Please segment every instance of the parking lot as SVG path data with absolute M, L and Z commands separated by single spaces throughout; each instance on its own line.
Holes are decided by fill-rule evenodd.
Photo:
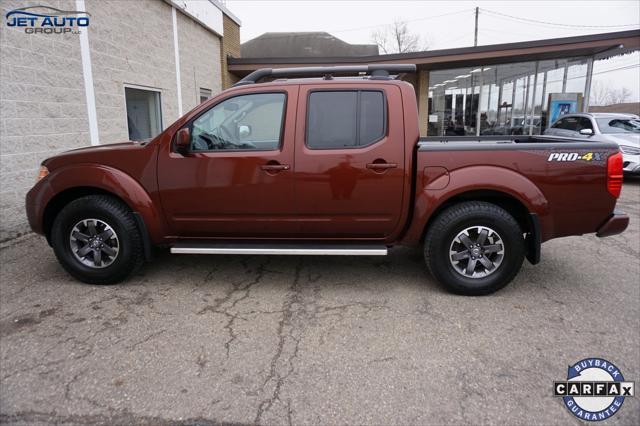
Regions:
M 632 216 L 631 226 L 624 234 L 602 240 L 592 235 L 554 240 L 543 245 L 542 262 L 536 266 L 525 263 L 516 281 L 497 294 L 486 297 L 450 296 L 427 274 L 419 251 L 397 248 L 386 258 L 342 257 L 161 256 L 124 285 L 106 287 L 82 285 L 65 274 L 42 237 L 29 235 L 5 244 L 1 250 L 0 351 L 0 422 L 18 423 L 123 424 L 418 424 L 553 424 L 579 423 L 552 394 L 552 381 L 566 379 L 567 365 L 593 355 L 615 362 L 628 380 L 640 381 L 640 179 L 625 183 L 619 208 Z M 610 420 L 612 424 L 640 425 L 640 397 L 626 399 L 621 411 Z

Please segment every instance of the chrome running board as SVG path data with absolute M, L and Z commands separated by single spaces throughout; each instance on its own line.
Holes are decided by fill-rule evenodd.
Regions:
M 363 255 L 382 256 L 387 255 L 388 250 L 386 246 L 381 244 L 346 244 L 300 243 L 296 244 L 286 243 L 212 243 L 177 243 L 171 247 L 171 254 L 232 254 L 255 255 L 335 255 L 356 256 Z

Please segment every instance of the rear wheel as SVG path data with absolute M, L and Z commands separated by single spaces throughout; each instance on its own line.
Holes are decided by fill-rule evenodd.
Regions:
M 460 203 L 448 208 L 439 215 L 430 226 L 425 239 L 424 251 L 426 263 L 433 276 L 453 292 L 468 295 L 480 295 L 492 293 L 504 287 L 513 279 L 520 269 L 525 255 L 525 249 L 522 231 L 515 219 L 505 210 L 491 203 L 477 201 Z
M 116 198 L 102 195 L 93 195 L 76 199 L 64 207 L 54 220 L 51 236 L 52 244 L 56 256 L 61 264 L 69 274 L 81 281 L 93 284 L 113 284 L 121 281 L 141 266 L 144 259 L 144 255 L 140 233 L 136 225 L 133 215 L 125 205 Z

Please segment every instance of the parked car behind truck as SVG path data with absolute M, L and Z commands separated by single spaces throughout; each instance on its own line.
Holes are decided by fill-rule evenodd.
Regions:
M 259 254 L 382 255 L 393 245 L 423 246 L 427 268 L 452 291 L 465 294 L 486 294 L 502 288 L 517 274 L 525 257 L 534 264 L 540 260 L 540 244 L 553 238 L 590 233 L 603 237 L 624 231 L 629 217 L 614 210 L 622 182 L 622 157 L 615 143 L 571 141 L 542 137 L 506 137 L 470 139 L 419 138 L 416 96 L 411 84 L 391 78 L 393 74 L 416 71 L 413 65 L 376 65 L 360 67 L 331 67 L 255 71 L 230 89 L 190 111 L 150 142 L 116 144 L 70 151 L 43 161 L 39 180 L 27 196 L 27 214 L 33 230 L 46 236 L 62 266 L 76 278 L 87 283 L 108 284 L 122 281 L 151 256 L 152 247 L 165 246 L 174 254 Z M 292 79 L 260 83 L 261 78 L 325 76 L 321 79 Z M 337 75 L 367 73 L 358 79 L 339 79 Z
M 640 171 L 640 120 L 637 115 L 617 113 L 576 113 L 562 116 L 548 129 L 543 133 L 553 136 L 577 138 L 589 141 L 612 142 L 618 144 L 623 155 L 623 169 L 625 173 L 639 175 Z

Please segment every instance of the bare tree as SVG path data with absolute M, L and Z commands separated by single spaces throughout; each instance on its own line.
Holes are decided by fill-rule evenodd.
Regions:
M 609 97 L 609 88 L 604 85 L 602 81 L 593 81 L 590 92 L 590 97 L 589 101 L 590 105 L 599 106 L 603 106 L 607 104 Z
M 623 87 L 618 90 L 612 90 L 611 97 L 611 104 L 617 104 L 624 103 L 630 99 L 632 94 L 631 89 L 630 91 L 627 87 Z
M 631 90 L 626 87 L 622 87 L 619 89 L 614 89 L 610 81 L 605 82 L 599 81 L 595 81 L 592 85 L 590 93 L 590 104 L 596 106 L 601 106 L 624 103 L 628 101 L 632 96 Z
M 405 21 L 396 20 L 390 25 L 383 29 L 374 31 L 371 36 L 372 41 L 378 45 L 380 49 L 384 54 L 413 52 L 428 49 L 428 44 L 422 40 L 419 34 L 411 33 Z

